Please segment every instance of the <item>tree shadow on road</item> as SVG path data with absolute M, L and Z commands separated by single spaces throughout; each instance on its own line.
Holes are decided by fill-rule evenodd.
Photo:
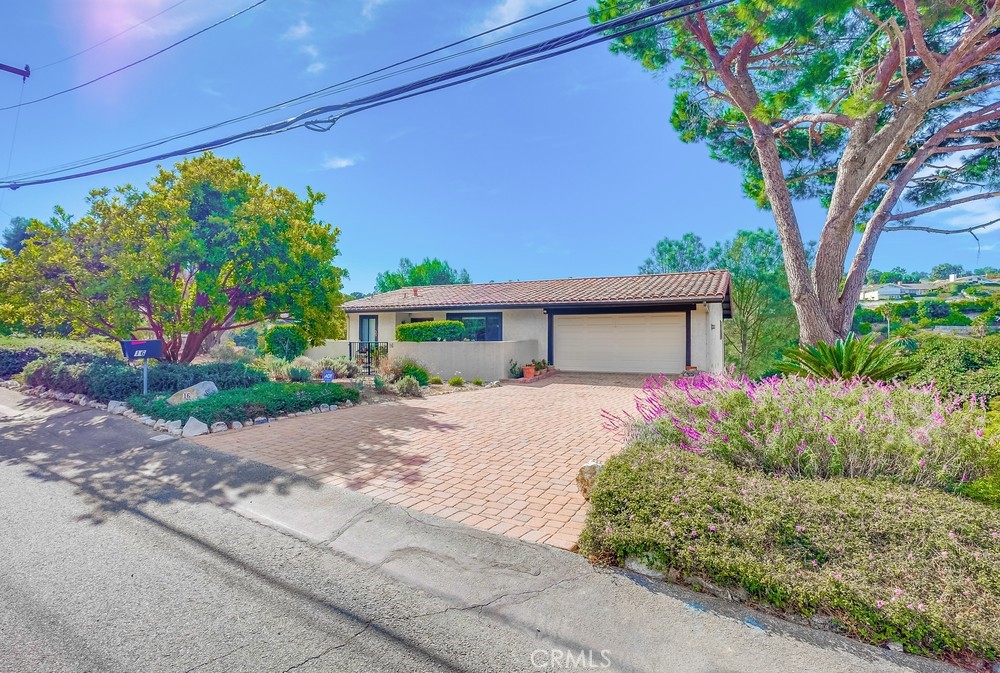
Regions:
M 237 501 L 265 494 L 290 495 L 295 489 L 319 489 L 318 482 L 253 460 L 246 460 L 181 440 L 157 441 L 151 428 L 95 410 L 42 399 L 4 396 L 8 415 L 0 415 L 0 464 L 26 467 L 28 476 L 42 481 L 67 480 L 77 485 L 94 509 L 83 518 L 97 525 L 122 509 L 150 503 L 165 504 L 177 501 L 209 501 L 229 507 Z M 361 446 L 338 453 L 337 470 L 359 473 L 363 464 L 368 474 L 395 471 L 403 480 L 419 479 L 419 470 L 428 458 L 398 451 L 388 444 L 381 446 Z M 249 444 L 266 438 L 259 427 L 232 434 Z M 423 425 L 434 422 L 416 417 L 413 422 Z M 105 499 L 94 498 L 90 493 L 101 494 Z M 373 461 L 377 470 L 371 471 Z

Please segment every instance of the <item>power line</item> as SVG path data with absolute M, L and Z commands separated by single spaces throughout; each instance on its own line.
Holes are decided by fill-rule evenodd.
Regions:
M 183 138 L 192 136 L 289 107 L 295 104 L 339 93 L 387 79 L 512 41 L 588 18 L 586 14 L 521 33 L 403 69 L 398 67 L 508 28 L 570 5 L 579 0 L 568 0 L 553 6 L 440 47 L 322 88 L 236 117 L 202 127 L 102 154 L 78 160 L 40 171 L 31 171 L 14 176 L 8 175 L 4 178 L 9 182 L 29 177 L 33 178 L 56 174 L 70 169 L 93 165 L 155 147 Z M 627 0 L 619 5 L 634 5 L 637 0 Z
M 6 173 L 9 174 L 14 153 L 16 139 L 18 131 L 20 114 L 20 107 L 15 114 L 15 119 L 13 127 L 11 140 L 8 155 Z M 19 104 L 23 97 L 26 78 L 23 78 L 19 96 Z M 6 192 L 0 194 L 0 210 L 2 207 L 6 193 Z
M 82 50 L 57 60 L 36 68 L 36 71 L 41 70 L 68 61 L 103 45 L 141 26 L 146 24 L 154 19 L 188 1 L 189 0 L 180 0 L 174 4 L 167 7 L 153 15 L 118 32 Z
M 81 84 L 35 99 L 20 103 L 16 106 L 1 107 L 0 112 L 45 101 L 80 89 L 112 76 L 151 59 L 241 15 L 267 2 L 267 0 L 259 0 L 253 4 L 200 30 L 164 47 L 155 52 Z
M 239 133 L 180 149 L 93 170 L 20 182 L 0 182 L 0 188 L 15 189 L 24 186 L 50 183 L 111 172 L 181 156 L 223 147 L 247 140 L 281 133 L 301 127 L 322 131 L 330 130 L 337 121 L 346 116 L 447 88 L 581 49 L 687 16 L 728 4 L 734 0 L 717 0 L 713 3 L 702 0 L 677 0 L 619 17 L 605 23 L 580 30 L 398 87 L 342 104 L 323 106 L 302 113 L 291 118 Z M 332 112 L 340 112 L 325 119 L 315 119 Z

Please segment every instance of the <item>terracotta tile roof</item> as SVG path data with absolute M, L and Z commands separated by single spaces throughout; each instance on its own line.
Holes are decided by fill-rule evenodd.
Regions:
M 385 311 L 463 307 L 535 307 L 592 305 L 596 306 L 686 303 L 697 301 L 720 302 L 725 300 L 729 289 L 730 277 L 728 271 L 717 271 L 627 276 L 524 281 L 406 288 L 346 302 L 343 307 L 346 312 Z

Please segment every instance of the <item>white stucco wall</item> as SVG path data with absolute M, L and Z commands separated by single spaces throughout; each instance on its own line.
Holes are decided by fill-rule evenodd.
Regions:
M 525 341 L 476 342 L 389 342 L 389 356 L 395 358 L 408 357 L 415 360 L 428 369 L 432 376 L 437 375 L 446 380 L 457 375 L 461 376 L 468 381 L 476 378 L 491 381 L 507 378 L 510 359 L 523 364 L 533 358 L 532 354 L 537 352 L 538 344 L 534 339 Z
M 699 304 L 692 313 L 691 336 L 691 364 L 702 371 L 717 372 L 722 371 L 725 367 L 723 334 L 722 329 L 722 306 L 719 302 L 709 304 Z
M 317 360 L 324 358 L 349 357 L 349 343 L 345 340 L 328 340 L 324 345 L 312 347 L 306 350 L 304 354 L 308 357 Z

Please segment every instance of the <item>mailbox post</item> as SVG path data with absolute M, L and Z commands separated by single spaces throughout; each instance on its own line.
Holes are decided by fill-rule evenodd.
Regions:
M 143 361 L 143 395 L 148 394 L 148 358 L 158 359 L 162 358 L 162 341 L 158 340 L 127 340 L 120 343 L 124 357 L 130 361 L 141 358 Z

